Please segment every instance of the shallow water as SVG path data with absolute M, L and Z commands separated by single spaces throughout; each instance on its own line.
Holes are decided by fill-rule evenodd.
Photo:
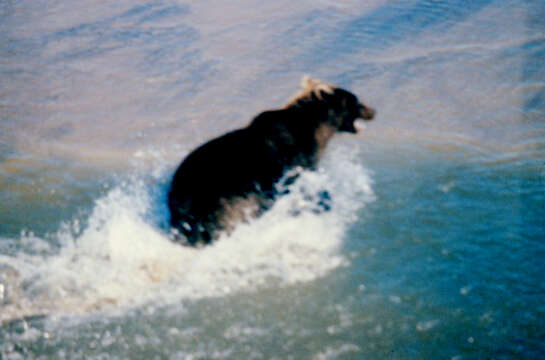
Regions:
M 545 4 L 540 1 L 339 1 L 261 2 L 246 0 L 236 3 L 121 0 L 64 2 L 2 1 L 0 9 L 0 358 L 263 359 L 477 359 L 542 358 L 544 353 L 545 164 Z M 296 185 L 308 189 L 329 189 L 335 201 L 330 213 L 289 217 L 289 209 L 303 200 L 298 190 L 277 204 L 270 212 L 206 249 L 188 249 L 169 242 L 164 201 L 169 179 L 179 161 L 199 143 L 247 123 L 257 112 L 284 104 L 297 89 L 299 80 L 305 72 L 351 89 L 379 113 L 362 134 L 341 136 L 332 141 L 318 172 L 305 174 Z

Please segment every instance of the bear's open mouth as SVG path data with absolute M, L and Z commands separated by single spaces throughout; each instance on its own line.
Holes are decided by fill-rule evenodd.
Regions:
M 366 131 L 367 126 L 364 120 L 360 120 L 358 119 L 354 121 L 354 128 L 356 129 L 356 133 L 359 133 L 364 131 L 365 129 Z

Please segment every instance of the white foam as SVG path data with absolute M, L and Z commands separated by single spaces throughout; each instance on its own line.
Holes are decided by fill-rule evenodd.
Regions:
M 170 241 L 165 230 L 159 229 L 151 218 L 159 216 L 166 219 L 166 208 L 155 209 L 157 201 L 142 181 L 133 181 L 127 185 L 117 187 L 96 202 L 85 229 L 77 235 L 78 219 L 68 226 L 62 226 L 55 238 L 62 244 L 58 253 L 45 255 L 22 253 L 14 257 L 2 256 L 0 262 L 16 270 L 19 278 L 11 283 L 25 284 L 24 291 L 12 291 L 11 304 L 4 306 L 3 319 L 39 313 L 83 313 L 99 309 L 103 311 L 119 310 L 148 303 L 166 304 L 182 300 L 222 295 L 243 290 L 251 291 L 272 283 L 282 286 L 316 279 L 348 261 L 339 249 L 346 227 L 355 216 L 355 211 L 373 198 L 370 178 L 366 170 L 342 147 L 326 156 L 323 162 L 324 169 L 316 172 L 303 172 L 295 184 L 291 194 L 282 198 L 264 216 L 247 224 L 242 224 L 229 236 L 225 235 L 213 245 L 198 249 L 180 246 Z M 300 206 L 304 199 L 303 193 L 317 192 L 325 188 L 329 190 L 334 200 L 332 211 L 319 214 L 304 212 L 297 216 L 288 215 L 295 205 Z

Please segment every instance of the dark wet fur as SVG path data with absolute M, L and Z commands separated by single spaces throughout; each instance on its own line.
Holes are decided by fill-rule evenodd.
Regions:
M 356 132 L 353 123 L 357 118 L 372 118 L 373 110 L 361 104 L 353 94 L 341 89 L 337 89 L 331 94 L 310 94 L 308 98 L 303 98 L 282 109 L 262 112 L 247 127 L 229 132 L 202 145 L 187 156 L 175 173 L 168 196 L 168 203 L 171 215 L 171 224 L 175 234 L 175 239 L 193 245 L 211 243 L 225 227 L 225 223 L 229 221 L 229 208 L 225 204 L 235 204 L 239 200 L 251 198 L 256 204 L 251 216 L 258 216 L 272 206 L 275 199 L 287 190 L 278 190 L 277 185 L 287 171 L 297 166 L 311 170 L 315 168 L 323 144 L 317 141 L 317 132 L 320 127 L 325 126 L 333 131 Z M 326 211 L 331 208 L 331 196 L 325 191 L 317 196 L 318 210 Z

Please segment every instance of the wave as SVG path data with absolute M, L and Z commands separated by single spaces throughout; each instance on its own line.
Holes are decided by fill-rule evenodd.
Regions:
M 225 235 L 211 246 L 200 248 L 183 247 L 169 240 L 167 228 L 168 214 L 165 204 L 167 185 L 151 187 L 139 176 L 112 189 L 104 196 L 96 200 L 92 211 L 82 227 L 83 219 L 75 219 L 61 226 L 57 234 L 51 236 L 60 246 L 52 251 L 51 241 L 22 233 L 19 242 L 31 243 L 34 251 L 23 250 L 12 256 L 0 255 L 0 321 L 40 314 L 80 314 L 98 311 L 115 314 L 126 309 L 147 304 L 170 304 L 186 299 L 220 296 L 241 291 L 251 291 L 268 286 L 287 286 L 295 283 L 312 281 L 349 262 L 340 249 L 346 229 L 357 217 L 357 211 L 374 198 L 370 173 L 361 163 L 356 152 L 341 146 L 326 155 L 318 171 L 301 173 L 290 194 L 279 199 L 272 209 L 259 218 L 240 225 L 229 235 Z M 308 192 L 317 192 L 326 188 L 333 197 L 333 210 L 321 213 L 303 212 L 296 216 L 290 215 L 294 207 L 304 208 Z

